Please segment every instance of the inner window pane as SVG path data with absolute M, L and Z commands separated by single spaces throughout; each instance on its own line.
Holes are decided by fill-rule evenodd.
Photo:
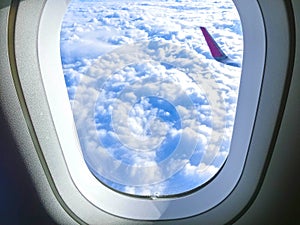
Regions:
M 98 180 L 108 187 L 125 194 L 152 198 L 172 196 L 186 193 L 197 189 L 213 178 L 221 168 L 229 153 L 238 96 L 243 50 L 243 37 L 239 15 L 231 0 L 191 0 L 141 1 L 123 0 L 117 1 L 73 0 L 69 5 L 61 27 L 61 56 L 64 75 L 83 157 L 89 169 Z M 217 55 L 220 48 L 227 56 Z

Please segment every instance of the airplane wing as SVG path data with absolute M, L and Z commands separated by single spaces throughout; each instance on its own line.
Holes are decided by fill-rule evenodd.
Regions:
M 201 30 L 209 48 L 212 56 L 216 60 L 227 65 L 233 66 L 236 67 L 240 67 L 240 64 L 236 62 L 235 62 L 224 53 L 220 47 L 213 38 L 210 34 L 205 27 L 200 27 Z

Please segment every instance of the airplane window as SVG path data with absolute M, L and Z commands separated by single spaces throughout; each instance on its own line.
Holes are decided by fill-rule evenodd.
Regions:
M 195 190 L 210 181 L 221 169 L 230 151 L 230 146 L 235 117 L 240 82 L 243 51 L 243 35 L 239 15 L 232 0 L 193 0 L 141 1 L 123 0 L 117 1 L 73 0 L 69 5 L 61 27 L 61 57 L 66 85 L 83 157 L 90 171 L 102 183 L 113 190 L 126 194 L 151 198 L 175 196 Z

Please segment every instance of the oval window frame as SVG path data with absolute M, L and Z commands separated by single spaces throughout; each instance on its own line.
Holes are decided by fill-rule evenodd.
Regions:
M 256 114 L 264 68 L 265 54 L 265 31 L 263 19 L 258 3 L 254 1 L 248 2 L 234 1 L 240 14 L 244 33 L 244 52 L 242 73 L 235 125 L 230 151 L 227 159 L 222 169 L 215 178 L 201 189 L 185 196 L 172 198 L 163 198 L 155 200 L 143 199 L 124 195 L 114 191 L 101 184 L 89 171 L 83 159 L 77 137 L 76 131 L 63 77 L 62 68 L 59 55 L 60 49 L 59 35 L 60 31 L 60 23 L 67 6 L 65 2 L 58 2 L 54 0 L 48 0 L 44 7 L 39 26 L 38 45 L 38 52 L 41 74 L 49 106 L 63 155 L 70 177 L 81 194 L 96 207 L 111 214 L 121 217 L 138 220 L 164 220 L 184 218 L 198 215 L 211 209 L 223 201 L 232 191 L 238 182 L 243 170 L 250 142 Z M 57 18 L 53 18 L 53 13 L 58 14 Z M 237 132 L 236 129 L 242 129 L 244 132 Z M 252 23 L 258 24 L 254 29 Z M 257 48 L 252 48 L 253 44 Z

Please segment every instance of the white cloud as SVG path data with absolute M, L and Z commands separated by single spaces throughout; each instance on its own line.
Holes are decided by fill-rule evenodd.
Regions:
M 120 1 L 87 2 L 78 4 L 74 1 L 70 6 L 63 23 L 61 35 L 61 50 L 65 76 L 72 105 L 76 126 L 84 155 L 94 173 L 109 180 L 108 184 L 129 194 L 150 195 L 156 192 L 163 194 L 175 194 L 192 189 L 204 183 L 214 175 L 227 157 L 236 105 L 240 74 L 240 68 L 226 67 L 212 59 L 198 26 L 205 26 L 211 31 L 226 53 L 237 61 L 242 61 L 242 37 L 239 30 L 238 15 L 231 0 L 219 0 L 219 4 L 209 1 L 147 1 L 147 5 L 137 1 Z M 197 177 L 197 182 L 178 187 L 176 177 L 180 177 L 181 182 L 190 180 L 191 176 Z M 194 154 L 203 154 L 199 164 L 193 166 L 189 160 Z M 148 99 L 152 96 L 161 99 L 154 103 Z M 159 101 L 164 102 L 166 108 L 161 108 Z

